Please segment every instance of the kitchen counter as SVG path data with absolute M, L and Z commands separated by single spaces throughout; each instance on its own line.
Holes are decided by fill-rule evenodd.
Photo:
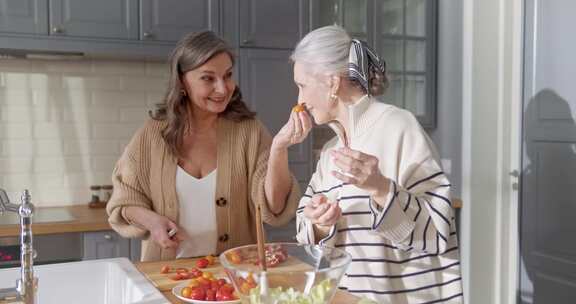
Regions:
M 52 207 L 36 208 L 32 227 L 34 235 L 53 234 L 75 232 L 83 232 L 111 230 L 107 220 L 108 217 L 104 208 L 94 209 L 90 208 L 86 205 L 76 205 L 78 206 Z M 14 221 L 8 218 L 3 218 L 10 216 L 15 217 L 15 214 L 5 213 L 0 216 L 0 237 L 19 236 L 20 230 L 20 226 Z
M 98 231 L 111 230 L 107 220 L 108 217 L 104 208 L 93 209 L 85 205 L 76 205 L 78 206 L 52 207 L 37 208 L 36 213 L 33 219 L 33 235 L 54 234 L 61 233 Z M 0 237 L 18 236 L 20 227 L 14 219 L 17 215 L 8 213 L 4 213 L 0 218 Z M 462 208 L 462 201 L 457 198 L 453 198 L 453 204 L 454 208 L 458 209 Z M 5 219 L 9 216 L 14 217 L 10 220 Z
M 181 259 L 169 261 L 141 262 L 135 264 L 137 269 L 147 277 L 149 281 L 151 281 L 154 286 L 160 290 L 163 294 L 171 303 L 178 304 L 185 303 L 176 298 L 172 293 L 170 289 L 184 281 L 173 281 L 168 278 L 169 274 L 160 274 L 161 266 L 168 265 L 174 268 L 178 268 L 182 267 L 189 268 L 195 267 L 195 261 L 198 260 L 193 258 L 191 259 Z M 338 290 L 331 304 L 353 304 L 358 302 L 359 298 L 351 294 L 341 290 Z M 212 272 L 216 274 L 223 271 L 222 266 L 217 263 L 215 265 L 202 270 L 204 270 Z

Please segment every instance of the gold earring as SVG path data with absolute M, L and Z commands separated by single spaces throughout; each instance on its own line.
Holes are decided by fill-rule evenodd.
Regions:
M 337 100 L 338 96 L 334 94 L 331 94 L 330 96 L 330 100 L 333 102 L 335 102 Z

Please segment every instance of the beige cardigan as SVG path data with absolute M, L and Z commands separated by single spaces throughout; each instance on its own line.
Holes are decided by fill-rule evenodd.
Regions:
M 219 117 L 217 125 L 218 147 L 217 170 L 217 180 L 215 198 L 218 236 L 217 253 L 236 246 L 255 243 L 254 205 L 260 202 L 264 207 L 262 217 L 265 222 L 274 226 L 280 226 L 289 222 L 294 217 L 300 194 L 298 184 L 294 178 L 285 209 L 278 215 L 273 215 L 267 207 L 264 187 L 271 137 L 263 125 L 256 119 L 235 122 Z M 125 206 L 138 206 L 153 210 L 178 224 L 178 202 L 175 184 L 177 159 L 171 152 L 161 136 L 161 131 L 168 124 L 164 121 L 149 120 L 134 136 L 118 161 L 114 170 L 112 180 L 114 188 L 113 194 L 107 206 L 110 226 L 121 235 L 128 238 L 143 238 L 141 260 L 146 261 L 175 259 L 177 252 L 173 249 L 163 249 L 148 238 L 149 232 L 127 221 L 124 215 Z

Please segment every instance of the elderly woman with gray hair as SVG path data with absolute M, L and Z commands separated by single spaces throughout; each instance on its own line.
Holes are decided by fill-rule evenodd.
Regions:
M 294 80 L 299 89 L 298 101 L 308 111 L 300 112 L 295 125 L 296 133 L 305 135 L 310 131 L 311 117 L 317 125 L 326 124 L 332 127 L 338 136 L 326 143 L 323 149 L 315 172 L 297 210 L 297 238 L 299 242 L 325 245 L 345 249 L 352 257 L 352 262 L 338 288 L 383 303 L 462 303 L 463 299 L 456 228 L 450 197 L 450 182 L 441 167 L 433 144 L 412 114 L 405 110 L 377 101 L 373 96 L 383 94 L 388 84 L 385 71 L 386 65 L 366 43 L 352 38 L 340 27 L 328 26 L 310 32 L 298 44 L 291 58 L 294 62 Z

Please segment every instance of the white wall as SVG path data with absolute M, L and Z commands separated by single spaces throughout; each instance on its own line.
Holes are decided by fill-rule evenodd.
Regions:
M 114 165 L 124 147 L 136 130 L 147 119 L 147 111 L 160 100 L 166 86 L 167 65 L 162 63 L 79 60 L 58 61 L 10 59 L 0 59 L 0 187 L 8 191 L 13 202 L 19 202 L 19 194 L 25 188 L 29 189 L 36 205 L 43 206 L 86 204 L 90 198 L 89 185 L 111 184 L 111 173 Z

